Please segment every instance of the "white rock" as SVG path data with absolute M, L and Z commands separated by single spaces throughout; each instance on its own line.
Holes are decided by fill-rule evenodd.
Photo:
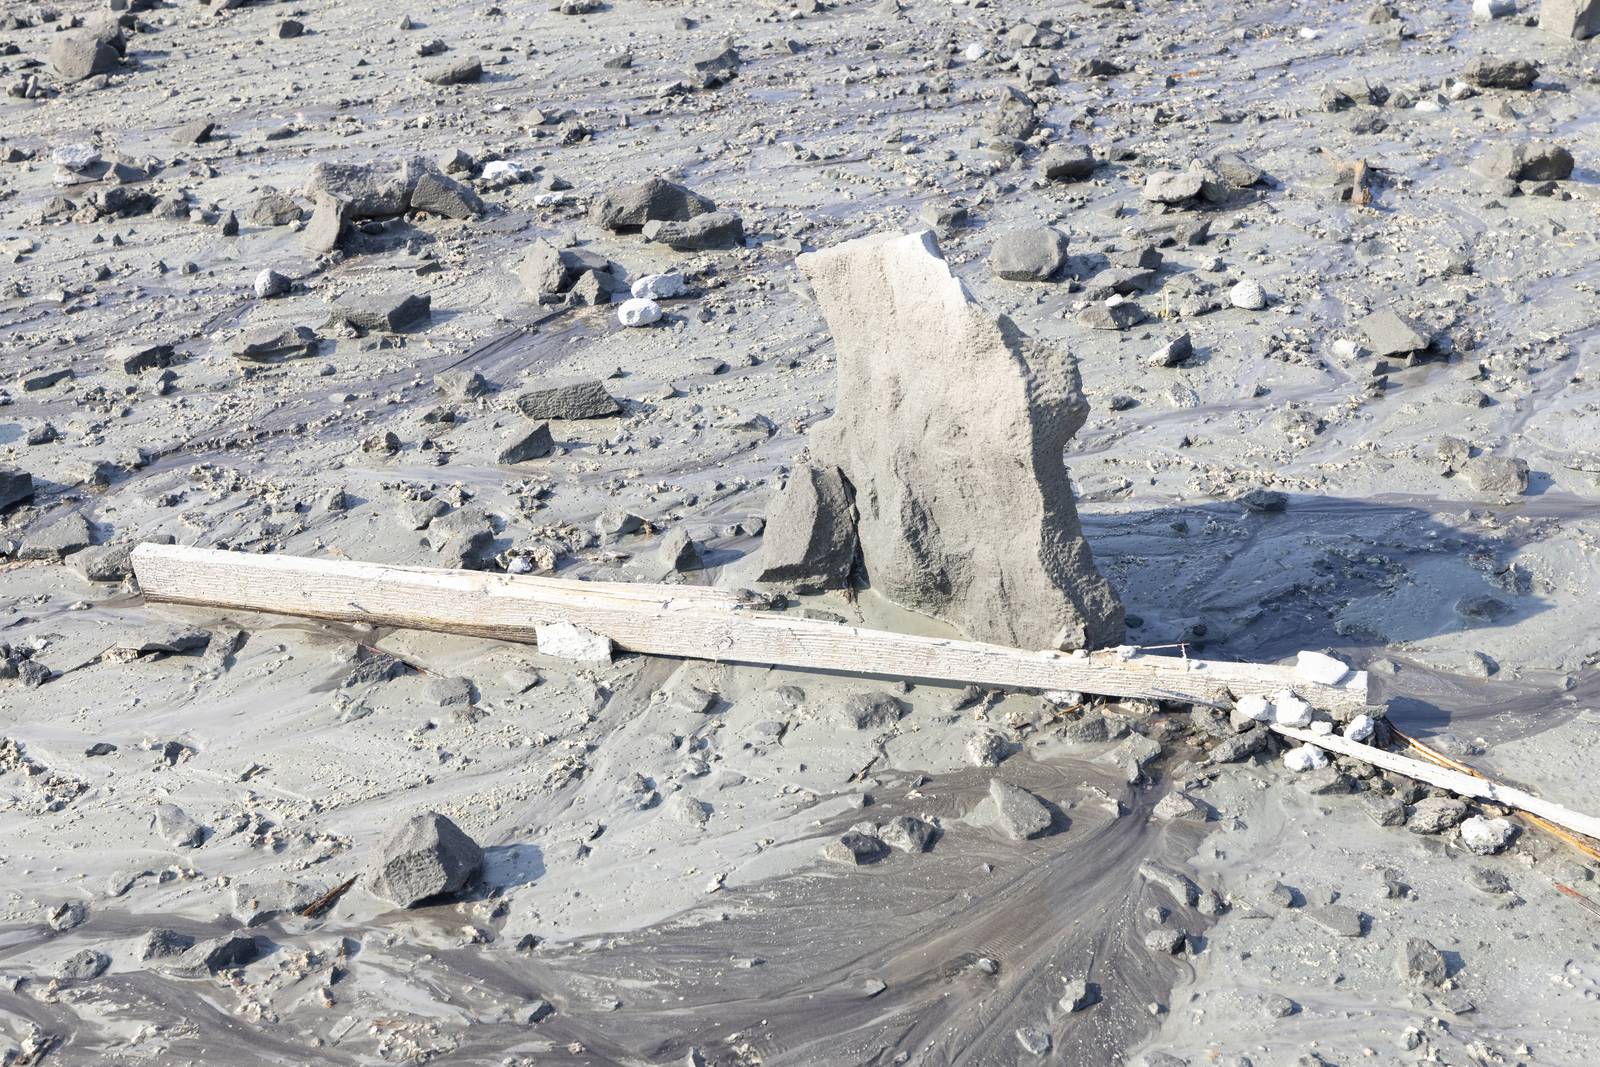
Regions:
M 1489 20 L 1514 16 L 1517 12 L 1517 5 L 1515 0 L 1474 0 L 1473 7 L 1473 18 L 1480 20 Z
M 1371 738 L 1375 730 L 1375 722 L 1370 716 L 1360 713 L 1351 718 L 1342 731 L 1344 737 L 1352 741 L 1363 742 Z
M 1294 771 L 1301 772 L 1312 770 L 1326 765 L 1328 761 L 1326 756 L 1321 749 L 1313 745 L 1303 745 L 1288 750 L 1284 753 L 1283 760 L 1285 766 Z
M 682 274 L 677 272 L 647 275 L 634 281 L 631 287 L 631 294 L 634 298 L 656 300 L 668 299 L 681 295 L 686 287 Z
M 269 299 L 283 295 L 289 291 L 291 283 L 289 279 L 283 275 L 270 269 L 265 269 L 258 274 L 254 282 L 254 291 L 259 299 Z
M 1317 40 L 1320 36 L 1319 30 L 1309 27 L 1302 27 L 1298 32 L 1298 37 L 1303 40 Z
M 641 327 L 650 325 L 660 320 L 662 316 L 662 309 L 654 299 L 635 298 L 623 301 L 618 310 L 618 319 L 624 327 Z
M 1241 715 L 1257 722 L 1267 722 L 1272 720 L 1274 708 L 1271 702 L 1259 695 L 1250 695 L 1240 699 L 1236 704 L 1236 708 Z
M 1462 842 L 1472 852 L 1479 855 L 1490 855 L 1502 851 L 1516 834 L 1516 828 L 1505 818 L 1488 819 L 1481 816 L 1473 816 L 1460 823 L 1459 831 Z
M 1349 673 L 1349 667 L 1341 661 L 1333 657 L 1313 651 L 1301 651 L 1297 654 L 1296 671 L 1298 676 L 1310 682 L 1325 685 L 1335 685 Z
M 1335 356 L 1345 359 L 1350 359 L 1358 356 L 1361 350 L 1361 346 L 1353 340 L 1345 338 L 1341 338 L 1333 342 L 1332 351 Z
M 544 654 L 584 662 L 610 662 L 613 649 L 612 643 L 609 638 L 567 622 L 536 624 L 535 633 L 538 651 Z
M 1288 690 L 1284 690 L 1276 694 L 1273 700 L 1275 722 L 1281 725 L 1303 728 L 1311 724 L 1313 715 L 1311 706 Z
M 481 181 L 490 186 L 498 188 L 520 183 L 527 179 L 528 173 L 523 167 L 514 162 L 506 160 L 496 160 L 485 164 L 479 175 Z
M 52 152 L 52 162 L 71 171 L 77 171 L 96 163 L 102 158 L 100 152 L 91 145 L 79 143 L 60 146 Z
M 985 57 L 988 53 L 987 48 L 980 43 L 972 43 L 963 52 L 963 56 L 969 61 L 975 62 Z
M 1333 726 L 1332 722 L 1326 719 L 1314 719 L 1310 724 L 1308 728 L 1309 732 L 1315 735 L 1326 736 L 1332 734 L 1333 730 Z
M 1258 283 L 1248 279 L 1236 283 L 1231 289 L 1229 295 L 1230 302 L 1234 307 L 1247 310 L 1259 310 L 1265 307 L 1267 302 L 1265 292 Z

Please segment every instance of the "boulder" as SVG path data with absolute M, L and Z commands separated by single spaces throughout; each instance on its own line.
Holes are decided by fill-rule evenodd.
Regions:
M 1384 309 L 1371 313 L 1357 323 L 1362 332 L 1365 345 L 1372 354 L 1379 357 L 1401 356 L 1424 351 L 1431 346 L 1433 338 L 1427 330 L 1412 320 L 1390 309 Z
M 483 69 L 481 61 L 474 57 L 446 61 L 427 68 L 421 74 L 424 81 L 434 85 L 444 87 L 478 82 L 483 77 Z
M 302 243 L 306 249 L 314 254 L 328 254 L 337 249 L 347 231 L 350 218 L 347 205 L 336 197 L 320 192 L 316 197 L 312 216 L 302 235 Z
M 344 203 L 348 219 L 393 217 L 405 213 L 410 206 L 412 189 L 426 169 L 426 164 L 420 159 L 410 159 L 387 166 L 364 164 L 318 163 L 313 169 L 306 188 L 306 195 L 314 200 L 323 195 Z
M 1100 163 L 1086 146 L 1068 144 L 1064 145 L 1058 144 L 1046 149 L 1041 158 L 1041 168 L 1046 179 L 1053 181 L 1075 182 L 1090 178 Z
M 431 295 L 397 291 L 350 296 L 335 304 L 328 323 L 330 327 L 343 324 L 367 331 L 399 332 L 431 318 Z
M 1532 86 L 1541 71 L 1538 64 L 1528 59 L 1498 59 L 1487 56 L 1480 56 L 1469 65 L 1464 72 L 1464 79 L 1481 88 L 1524 90 Z
M 410 193 L 410 208 L 451 219 L 470 219 L 481 215 L 484 210 L 484 203 L 473 190 L 461 182 L 433 170 L 426 170 L 417 179 Z
M 744 232 L 741 218 L 729 211 L 710 211 L 684 221 L 651 220 L 642 227 L 642 235 L 647 239 L 681 252 L 739 249 L 744 243 Z
M 712 201 L 682 186 L 658 177 L 652 177 L 646 181 L 622 187 L 605 193 L 591 204 L 589 220 L 604 228 L 612 231 L 642 228 L 649 221 L 684 221 L 717 210 Z
M 996 826 L 1010 838 L 1019 841 L 1039 836 L 1049 829 L 1053 820 L 1052 814 L 1034 794 L 1020 787 L 995 778 L 990 781 L 989 798 L 993 805 Z
M 991 250 L 988 260 L 991 270 L 1002 279 L 1017 281 L 1046 281 L 1057 272 L 1066 261 L 1068 240 L 1065 234 L 1052 227 L 1031 227 L 1009 232 L 997 239 Z
M 369 891 L 401 907 L 409 908 L 427 899 L 462 889 L 482 870 L 483 850 L 451 820 L 436 812 L 427 812 L 412 817 L 389 832 L 372 850 L 363 884 Z
M 798 258 L 833 333 L 839 366 L 835 414 L 812 429 L 809 462 L 820 470 L 834 470 L 853 493 L 856 537 L 868 582 L 895 603 L 945 619 L 973 639 L 1027 648 L 1096 647 L 1122 641 L 1123 607 L 1095 565 L 1082 535 L 1063 458 L 1064 447 L 1087 418 L 1088 408 L 1073 358 L 1022 334 L 1008 318 L 984 311 L 949 270 L 931 232 L 866 237 Z M 849 538 L 824 525 L 840 522 L 837 494 L 829 507 L 816 508 L 804 493 L 784 493 L 768 518 L 768 531 L 784 531 L 790 562 L 801 562 L 800 547 L 815 545 L 837 554 Z M 837 580 L 839 555 L 830 555 L 830 576 Z
M 58 36 L 49 49 L 48 60 L 51 67 L 59 77 L 68 82 L 81 81 L 93 76 L 112 73 L 120 69 L 120 52 L 112 44 L 92 33 L 70 33 Z
M 558 248 L 544 238 L 536 240 L 518 263 L 515 272 L 529 295 L 537 299 L 547 299 L 568 293 L 586 275 L 593 274 L 601 281 L 601 288 L 610 293 L 617 285 L 610 261 L 603 255 L 581 248 Z

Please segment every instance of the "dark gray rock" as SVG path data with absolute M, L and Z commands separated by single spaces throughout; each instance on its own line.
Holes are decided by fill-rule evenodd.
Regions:
M 237 933 L 197 941 L 193 946 L 175 959 L 167 969 L 174 974 L 185 977 L 202 977 L 246 966 L 260 956 L 261 946 L 253 936 Z
M 1428 940 L 1420 938 L 1406 938 L 1397 945 L 1396 962 L 1401 978 L 1409 983 L 1438 987 L 1449 977 L 1448 965 L 1442 953 Z
M 303 246 L 314 254 L 327 254 L 336 250 L 348 231 L 350 218 L 348 206 L 343 200 L 320 192 L 315 198 L 312 216 L 301 236 Z
M 31 473 L 8 468 L 0 468 L 0 511 L 4 511 L 19 503 L 32 497 L 35 489 Z
M 1045 178 L 1052 181 L 1074 182 L 1089 179 L 1100 164 L 1089 147 L 1075 144 L 1059 144 L 1050 146 L 1041 156 L 1040 165 Z
M 424 81 L 437 86 L 450 86 L 468 84 L 477 82 L 483 77 L 483 69 L 481 61 L 475 57 L 452 60 L 428 67 L 421 74 Z
M 470 219 L 481 215 L 484 210 L 484 203 L 473 190 L 464 184 L 443 174 L 429 170 L 421 174 L 411 191 L 410 206 L 412 210 L 422 211 L 452 219 Z
M 191 935 L 163 928 L 157 928 L 149 931 L 136 942 L 135 955 L 139 960 L 144 962 L 179 957 L 195 945 L 195 938 Z
M 155 828 L 159 837 L 172 847 L 191 848 L 200 846 L 206 838 L 205 827 L 173 803 L 160 803 L 155 806 L 154 812 Z
M 323 339 L 310 327 L 296 326 L 281 328 L 268 326 L 251 329 L 234 341 L 229 350 L 232 357 L 242 362 L 262 363 L 316 355 Z
M 684 221 L 670 221 L 652 220 L 644 224 L 641 234 L 647 239 L 681 252 L 728 250 L 742 247 L 744 243 L 744 230 L 740 217 L 728 211 L 709 211 Z
M 600 381 L 594 380 L 527 392 L 518 397 L 516 403 L 523 415 L 533 420 L 582 420 L 614 416 L 621 413 L 622 407 L 607 391 Z
M 288 879 L 277 879 L 266 881 L 235 881 L 231 887 L 233 918 L 246 927 L 258 926 L 286 913 L 298 912 L 308 907 L 322 897 L 326 891 L 325 887 L 314 886 Z
M 846 696 L 835 706 L 834 717 L 840 724 L 856 730 L 873 730 L 889 728 L 896 724 L 905 713 L 905 706 L 898 700 L 884 692 L 854 692 Z
M 832 860 L 853 865 L 863 865 L 877 862 L 889 854 L 889 847 L 878 837 L 862 831 L 849 830 L 824 848 L 824 855 Z
M 65 81 L 76 82 L 98 75 L 115 73 L 121 66 L 121 52 L 111 44 L 91 33 L 69 33 L 58 35 L 51 45 L 48 55 L 49 66 Z
M 474 879 L 483 867 L 482 849 L 448 818 L 434 811 L 412 817 L 392 830 L 372 849 L 364 884 L 369 891 L 401 907 L 408 908 L 435 896 L 459 891 Z
M 274 190 L 264 193 L 251 207 L 246 216 L 246 220 L 254 225 L 266 227 L 286 225 L 304 218 L 304 210 L 294 198 Z
M 497 458 L 497 462 L 503 464 L 515 464 L 549 456 L 554 449 L 554 442 L 548 423 L 542 422 L 526 432 L 519 431 L 511 437 Z
M 1540 68 L 1537 63 L 1526 59 L 1501 59 L 1488 56 L 1480 56 L 1467 67 L 1464 73 L 1465 80 L 1481 88 L 1524 90 L 1530 88 L 1539 76 Z
M 360 295 L 348 297 L 336 304 L 328 321 L 328 327 L 348 325 L 367 331 L 399 332 L 431 319 L 431 295 L 402 292 L 388 292 Z
M 64 959 L 57 969 L 56 976 L 63 981 L 86 981 L 99 977 L 110 965 L 110 957 L 93 949 L 84 949 Z
M 621 287 L 614 266 L 605 256 L 582 248 L 558 248 L 542 238 L 535 241 L 516 267 L 515 272 L 530 295 L 539 299 L 545 299 L 569 292 L 581 281 L 592 275 L 601 292 L 608 294 Z
M 717 209 L 712 201 L 682 186 L 658 177 L 653 177 L 643 182 L 606 192 L 591 205 L 589 216 L 591 221 L 609 230 L 637 229 L 652 221 L 685 221 Z
M 1020 841 L 1043 835 L 1053 822 L 1053 815 L 1034 794 L 1022 788 L 996 778 L 990 780 L 989 797 L 993 805 L 997 828 L 1014 840 Z
M 989 267 L 999 278 L 1016 281 L 1046 281 L 1056 273 L 1066 261 L 1068 244 L 1067 236 L 1053 227 L 1034 227 L 1007 232 L 995 241 L 988 258 Z
M 657 550 L 657 559 L 660 564 L 675 572 L 684 572 L 700 567 L 701 559 L 699 547 L 685 528 L 678 526 L 668 531 Z
M 31 532 L 23 538 L 17 553 L 17 559 L 55 562 L 91 545 L 93 541 L 93 532 L 82 513 L 73 512 L 49 525 Z
M 880 836 L 888 845 L 908 853 L 923 853 L 931 849 L 939 834 L 939 830 L 927 821 L 913 816 L 901 815 L 893 818 L 880 830 Z
M 769 521 L 764 530 L 760 555 L 761 569 L 758 575 L 759 582 L 791 584 L 805 591 L 843 588 L 849 580 L 857 550 L 854 511 L 850 490 L 840 471 L 834 467 L 816 467 L 802 457 L 795 465 L 775 507 L 776 521 Z
M 1358 323 L 1367 348 L 1376 356 L 1385 357 L 1408 355 L 1428 349 L 1433 342 L 1432 336 L 1425 328 L 1391 309 L 1382 309 L 1367 316 Z
M 1438 834 L 1460 823 L 1467 813 L 1467 805 L 1462 801 L 1453 797 L 1428 797 L 1416 802 L 1405 825 L 1412 833 L 1425 835 Z

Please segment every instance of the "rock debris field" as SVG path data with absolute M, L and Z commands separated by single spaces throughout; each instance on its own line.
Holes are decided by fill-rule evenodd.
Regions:
M 941 1065 L 1593 1065 L 1600 1040 L 1600 887 L 1593 853 L 1487 803 L 1280 736 L 1277 724 L 1403 750 L 1405 740 L 1591 815 L 1600 744 L 1600 54 L 1600 5 L 1577 0 L 1229 0 L 499 0 L 11 0 L 0 7 L 0 1064 Z M 1370 708 L 1334 717 L 1287 691 L 1206 705 L 630 654 L 574 624 L 548 625 L 534 644 L 146 600 L 129 557 L 139 543 L 736 592 L 762 613 L 1034 649 L 1117 648 L 1369 677 Z

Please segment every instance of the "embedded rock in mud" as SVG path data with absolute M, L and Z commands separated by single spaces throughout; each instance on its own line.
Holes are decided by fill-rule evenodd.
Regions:
M 984 311 L 951 273 L 932 233 L 870 236 L 799 257 L 834 336 L 839 364 L 836 412 L 811 433 L 810 452 L 819 469 L 836 468 L 853 491 L 859 554 L 869 583 L 894 602 L 948 620 L 973 639 L 1026 647 L 1091 647 L 1117 643 L 1124 634 L 1123 609 L 1115 593 L 1096 569 L 1074 506 L 1063 450 L 1089 411 L 1073 358 L 1022 334 L 1008 318 Z M 767 528 L 798 544 L 817 544 L 816 524 L 838 522 L 838 509 L 808 508 L 804 493 L 780 496 Z

